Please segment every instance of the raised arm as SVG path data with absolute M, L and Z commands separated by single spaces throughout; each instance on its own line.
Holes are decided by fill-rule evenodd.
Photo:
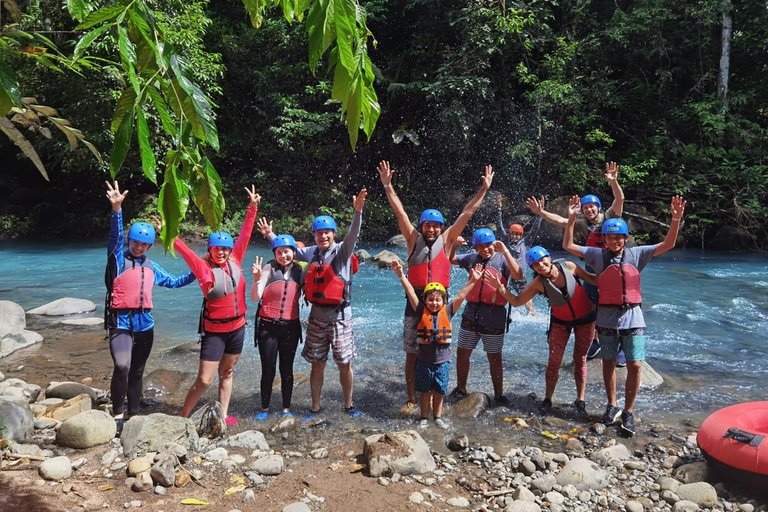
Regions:
M 112 210 L 111 221 L 110 236 L 108 248 L 108 255 L 115 254 L 123 249 L 124 242 L 124 238 L 122 218 L 122 204 L 129 191 L 120 192 L 119 185 L 117 181 L 112 184 L 106 181 L 107 189 L 106 196 L 110 202 Z
M 246 215 L 240 231 L 239 235 L 232 252 L 232 256 L 240 263 L 244 256 L 251 237 L 254 225 L 258 212 L 258 207 L 261 197 L 256 191 L 255 186 L 252 185 L 250 189 L 246 186 L 245 188 L 250 200 Z
M 671 216 L 672 218 L 669 229 L 665 238 L 661 243 L 657 245 L 653 255 L 656 256 L 668 251 L 674 247 L 679 233 L 679 229 L 687 202 L 680 196 L 677 195 L 672 197 L 670 208 Z
M 497 238 L 506 244 L 509 242 L 509 238 L 503 218 L 502 212 L 503 206 L 503 199 L 501 194 L 497 194 L 496 198 L 497 214 L 496 220 L 497 228 Z
M 487 272 L 484 277 L 485 282 L 500 293 L 512 306 L 517 307 L 522 306 L 534 298 L 537 293 L 544 292 L 539 277 L 532 280 L 522 291 L 519 296 L 514 295 L 496 275 Z
M 450 254 L 452 246 L 482 202 L 492 183 L 494 173 L 491 165 L 486 165 L 480 189 L 466 205 L 454 224 L 453 224 L 442 234 L 446 249 L 446 254 Z
M 462 288 L 452 302 L 452 309 L 454 313 L 457 312 L 461 305 L 476 283 L 482 278 L 483 272 L 481 264 L 477 264 L 471 269 L 470 269 L 468 282 Z
M 567 223 L 567 219 L 561 216 L 545 210 L 544 207 L 544 196 L 542 196 L 538 199 L 533 195 L 526 200 L 526 206 L 535 214 L 539 216 L 548 222 L 563 228 L 565 228 Z
M 563 242 L 563 249 L 576 256 L 581 257 L 582 254 L 578 246 L 574 243 L 573 238 L 574 224 L 580 210 L 580 200 L 578 196 L 573 196 L 569 201 L 568 210 L 569 216 L 565 230 Z
M 511 253 L 503 242 L 497 240 L 493 242 L 493 246 L 496 251 L 502 254 L 505 259 L 510 270 L 510 274 L 511 278 L 518 281 L 523 279 L 523 273 L 518 264 L 516 260 L 512 257 Z
M 395 172 L 390 166 L 389 161 L 381 161 L 377 169 L 380 179 L 382 183 L 389 203 L 395 214 L 401 234 L 405 237 L 410 252 L 417 238 L 418 234 L 410 221 L 404 208 L 391 183 L 393 177 Z
M 362 218 L 362 212 L 367 195 L 367 191 L 364 187 L 357 195 L 353 196 L 353 201 L 354 215 L 350 227 L 343 240 L 337 256 L 342 260 L 345 260 L 351 257 L 360 234 Z
M 608 162 L 606 165 L 606 171 L 605 176 L 608 181 L 614 195 L 614 199 L 611 208 L 619 219 L 623 213 L 624 195 L 623 191 L 618 181 L 618 174 L 619 166 L 614 162 Z
M 254 303 L 259 301 L 264 289 L 272 267 L 268 263 L 266 267 L 262 267 L 263 263 L 263 257 L 256 257 L 252 269 L 253 281 L 251 289 L 251 296 Z
M 536 220 L 533 223 L 524 237 L 525 245 L 527 249 L 532 246 L 534 241 L 537 236 L 540 229 L 543 218 L 542 216 L 537 216 Z
M 395 260 L 391 264 L 392 269 L 398 278 L 405 292 L 410 305 L 415 311 L 419 305 L 419 299 L 413 287 L 404 274 L 403 268 L 399 261 Z

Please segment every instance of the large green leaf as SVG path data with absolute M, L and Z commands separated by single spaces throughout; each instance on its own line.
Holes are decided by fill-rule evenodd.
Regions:
M 178 178 L 176 166 L 167 166 L 164 177 L 164 182 L 161 188 L 158 199 L 158 207 L 163 220 L 163 228 L 161 233 L 161 237 L 164 247 L 168 250 L 172 249 L 173 242 L 179 234 L 179 227 L 185 216 L 188 204 L 188 189 L 186 184 Z
M 182 58 L 177 55 L 173 55 L 170 59 L 170 64 L 176 78 L 180 87 L 186 92 L 197 115 L 197 120 L 200 124 L 204 132 L 204 138 L 214 150 L 219 150 L 218 132 L 215 123 L 213 111 L 211 104 L 208 98 L 192 79 L 193 74 Z
M 339 63 L 352 73 L 355 66 L 353 51 L 353 42 L 356 38 L 355 37 L 356 24 L 354 3 L 350 0 L 333 0 L 334 6 L 334 23 L 336 31 L 336 42 L 339 54 Z
M 6 65 L 1 59 L 0 61 L 0 116 L 3 116 L 10 111 L 13 106 L 21 104 L 21 94 L 17 77 L 11 68 Z
M 314 75 L 319 60 L 330 46 L 336 36 L 334 24 L 334 0 L 315 0 L 311 8 L 307 19 L 310 69 Z
M 243 0 L 243 3 L 251 21 L 253 27 L 259 29 L 263 21 L 263 17 L 266 5 L 270 0 Z
M 191 178 L 192 194 L 193 201 L 203 215 L 208 225 L 213 228 L 218 228 L 222 220 L 225 204 L 220 177 L 209 159 L 206 156 L 202 161 L 199 173 L 194 174 Z
M 146 90 L 157 110 L 162 123 L 163 130 L 169 135 L 174 138 L 176 137 L 177 130 L 172 118 L 168 110 L 168 107 L 158 89 L 150 85 Z
M 73 59 L 76 60 L 80 58 L 88 47 L 102 34 L 113 26 L 109 24 L 105 24 L 89 32 L 82 36 L 76 45 L 73 54 Z
M 89 1 L 83 0 L 66 0 L 67 8 L 72 16 L 76 21 L 81 22 L 87 17 L 92 10 L 93 7 Z
M 50 181 L 45 168 L 34 147 L 24 136 L 9 119 L 4 116 L 0 116 L 0 129 L 15 145 L 19 147 L 22 151 L 33 163 L 37 168 L 43 177 L 48 181 Z
M 355 148 L 360 127 L 360 118 L 362 110 L 363 94 L 362 81 L 358 78 L 352 82 L 350 86 L 351 90 L 347 102 L 346 119 L 350 143 L 353 151 Z
M 117 174 L 123 163 L 130 147 L 134 122 L 134 107 L 132 106 L 128 112 L 123 117 L 120 125 L 116 133 L 110 157 L 110 168 L 112 180 L 116 178 Z
M 134 0 L 120 0 L 116 3 L 105 7 L 94 12 L 87 16 L 85 20 L 76 27 L 76 30 L 85 30 L 101 23 L 105 21 L 115 19 L 128 8 L 128 6 L 132 4 Z
M 153 184 L 157 185 L 156 170 L 156 159 L 150 144 L 149 135 L 149 128 L 143 112 L 140 107 L 137 111 L 137 137 L 139 144 L 141 158 L 142 170 L 145 175 Z
M 120 127 L 124 117 L 129 112 L 133 112 L 136 101 L 136 91 L 132 88 L 128 88 L 123 91 L 116 105 L 111 126 L 111 133 L 114 135 Z

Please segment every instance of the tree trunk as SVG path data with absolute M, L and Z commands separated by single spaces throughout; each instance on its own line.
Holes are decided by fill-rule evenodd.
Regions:
M 723 13 L 722 20 L 721 43 L 721 54 L 719 66 L 719 72 L 718 87 L 717 91 L 718 97 L 721 101 L 723 110 L 727 109 L 728 101 L 728 87 L 730 68 L 730 54 L 733 25 L 733 19 L 731 9 L 731 2 L 728 0 L 726 9 Z

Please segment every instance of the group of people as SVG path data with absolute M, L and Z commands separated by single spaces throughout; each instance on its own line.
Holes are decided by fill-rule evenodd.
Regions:
M 501 199 L 497 200 L 499 237 L 489 227 L 472 232 L 473 252 L 456 254 L 464 240 L 460 235 L 482 202 L 493 181 L 493 168 L 486 165 L 480 188 L 448 228 L 442 213 L 434 208 L 422 212 L 414 228 L 392 184 L 394 170 L 383 160 L 377 170 L 387 198 L 394 212 L 407 249 L 406 270 L 398 261 L 391 265 L 406 294 L 403 330 L 407 400 L 401 411 L 408 414 L 420 407 L 420 427 L 428 427 L 430 411 L 436 424 L 445 429 L 449 423 L 442 417 L 444 397 L 449 394 L 452 334 L 451 320 L 466 300 L 459 329 L 456 359 L 456 385 L 450 396 L 456 399 L 466 396 L 471 355 L 481 340 L 489 363 L 495 405 L 508 405 L 503 386 L 502 347 L 510 323 L 508 306 L 525 306 L 530 314 L 536 314 L 531 301 L 537 293 L 545 295 L 550 304 L 549 351 L 545 397 L 538 410 L 544 415 L 550 410 L 564 352 L 572 331 L 574 335 L 575 410 L 586 415 L 585 395 L 588 352 L 601 355 L 608 404 L 602 421 L 607 424 L 619 423 L 623 433 L 632 436 L 635 430 L 633 413 L 645 351 L 640 272 L 654 256 L 673 249 L 686 203 L 679 195 L 671 200 L 672 223 L 663 243 L 640 247 L 628 247 L 629 229 L 622 216 L 623 193 L 617 179 L 618 166 L 612 162 L 606 165 L 606 177 L 614 193 L 614 203 L 605 213 L 597 196 L 574 197 L 569 201 L 567 218 L 546 211 L 543 197 L 530 197 L 525 204 L 537 216 L 527 234 L 520 223 L 504 229 Z M 233 371 L 243 349 L 246 318 L 246 281 L 241 264 L 254 227 L 271 242 L 273 260 L 256 259 L 252 266 L 251 300 L 258 303 L 254 338 L 261 360 L 261 408 L 254 417 L 258 422 L 269 418 L 272 386 L 279 360 L 283 416 L 292 415 L 293 363 L 302 335 L 298 305 L 302 294 L 311 305 L 302 355 L 310 364 L 311 407 L 306 419 L 310 422 L 320 410 L 326 362 L 331 354 L 338 368 L 345 413 L 354 418 L 360 414 L 353 401 L 354 377 L 352 362 L 357 355 L 350 302 L 350 284 L 357 265 L 353 252 L 359 236 L 367 191 L 363 188 L 353 199 L 354 216 L 342 241 L 336 242 L 337 227 L 334 218 L 322 214 L 311 222 L 315 245 L 306 247 L 288 234 L 274 234 L 272 221 L 257 218 L 260 197 L 254 187 L 246 188 L 250 203 L 237 241 L 221 230 L 210 235 L 206 255 L 198 256 L 179 238 L 173 245 L 191 269 L 179 277 L 170 274 L 145 256 L 155 237 L 155 228 L 148 223 L 134 223 L 128 231 L 128 247 L 124 249 L 121 206 L 126 194 L 115 184 L 106 183 L 113 212 L 108 261 L 106 317 L 114 368 L 111 389 L 114 415 L 119 434 L 124 422 L 123 404 L 127 394 L 128 416 L 138 413 L 144 366 L 152 346 L 151 290 L 154 284 L 175 289 L 197 280 L 204 296 L 200 327 L 202 344 L 197 378 L 188 392 L 181 415 L 187 417 L 218 374 L 218 397 L 228 425 L 238 421 L 227 413 L 232 390 Z M 565 228 L 563 249 L 584 260 L 586 268 L 564 259 L 553 260 L 547 248 L 532 245 L 543 219 Z M 623 411 L 617 405 L 615 368 L 624 354 L 628 371 Z M 468 271 L 468 280 L 453 299 L 448 294 L 452 264 Z M 531 267 L 535 277 L 527 283 L 524 268 Z

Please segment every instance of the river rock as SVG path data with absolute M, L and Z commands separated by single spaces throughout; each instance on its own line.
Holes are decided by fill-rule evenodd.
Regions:
M 154 482 L 164 487 L 172 487 L 175 483 L 175 466 L 173 460 L 170 458 L 166 458 L 157 462 L 152 466 L 150 474 Z
M 464 497 L 453 497 L 455 498 L 450 498 L 445 502 L 450 506 L 456 508 L 470 508 L 470 502 Z
M 153 371 L 143 378 L 144 390 L 144 395 L 149 396 L 160 397 L 172 394 L 177 391 L 181 383 L 184 379 L 184 375 L 180 372 L 166 369 L 158 369 Z
M 136 458 L 129 462 L 127 468 L 126 472 L 129 477 L 134 477 L 142 473 L 150 470 L 152 466 L 152 461 L 149 457 L 145 456 Z
M 384 245 L 391 245 L 406 248 L 407 244 L 406 238 L 401 234 L 397 234 L 386 241 Z
M 9 333 L 1 337 L 0 338 L 0 359 L 16 351 L 33 345 L 42 341 L 43 337 L 34 331 L 24 330 L 17 333 Z
M 468 448 L 470 444 L 468 436 L 461 434 L 450 439 L 447 444 L 448 449 L 452 451 L 460 451 L 464 450 Z
M 396 254 L 389 251 L 384 250 L 372 257 L 371 261 L 377 264 L 378 267 L 383 269 L 390 268 L 392 262 L 397 261 L 403 266 L 405 266 L 405 264 Z
M 359 249 L 354 253 L 360 262 L 364 262 L 368 261 L 373 257 L 364 249 Z
M 519 501 L 536 502 L 536 497 L 525 485 L 519 485 L 516 489 L 512 494 L 512 498 Z
M 58 430 L 56 439 L 57 444 L 74 448 L 83 449 L 108 443 L 116 436 L 116 425 L 114 419 L 105 412 L 98 410 L 89 410 L 80 413 L 65 421 L 61 425 Z
M 624 460 L 631 457 L 629 450 L 625 445 L 619 443 L 617 444 L 600 450 L 594 454 L 592 458 L 601 465 L 607 465 L 609 461 L 613 459 Z
M 64 325 L 68 325 L 80 327 L 90 327 L 103 326 L 104 322 L 103 318 L 93 317 L 83 317 L 81 318 L 64 319 L 60 323 Z
M 0 396 L 0 416 L 3 420 L 3 428 L 0 432 L 0 437 L 17 442 L 24 443 L 30 439 L 34 431 L 34 418 L 25 400 L 16 398 Z
M 158 413 L 154 413 L 147 416 L 135 416 L 125 423 L 121 439 L 124 454 L 127 455 L 139 452 L 147 452 L 159 450 L 171 443 L 175 443 L 189 449 L 196 449 L 199 439 L 192 419 Z
M 6 300 L 0 300 L 0 338 L 1 338 L 8 334 L 20 333 L 26 329 L 26 318 L 24 310 L 21 306 L 13 302 Z
M 420 474 L 436 470 L 436 464 L 427 444 L 415 430 L 396 432 L 389 432 L 369 436 L 365 440 L 363 451 L 372 477 L 376 478 L 380 476 L 391 476 L 395 473 L 402 475 Z
M 138 474 L 132 484 L 131 489 L 135 492 L 142 492 L 151 490 L 153 487 L 153 483 L 149 470 Z
M 596 464 L 588 459 L 580 458 L 575 458 L 566 463 L 556 478 L 557 482 L 561 487 L 570 484 L 580 490 L 601 489 L 607 486 L 608 482 L 607 474 Z
M 253 464 L 252 469 L 261 475 L 268 476 L 273 476 L 281 474 L 285 470 L 285 465 L 283 457 L 279 455 L 269 455 L 256 460 Z
M 537 503 L 525 501 L 514 501 L 502 510 L 505 512 L 541 512 L 541 507 Z
M 84 393 L 88 395 L 91 399 L 93 408 L 98 407 L 98 393 L 91 387 L 81 383 L 69 381 L 58 382 L 51 381 L 45 391 L 46 398 L 59 398 L 64 400 L 68 400 Z
M 697 512 L 701 509 L 696 503 L 686 500 L 682 500 L 675 503 L 672 507 L 672 512 Z
M 685 484 L 710 480 L 712 476 L 710 472 L 710 469 L 706 461 L 701 461 L 682 465 L 676 469 L 673 475 L 676 479 Z
M 39 468 L 39 475 L 46 480 L 57 481 L 63 480 L 69 478 L 72 473 L 71 460 L 65 456 L 58 456 L 42 461 Z
M 53 419 L 59 422 L 65 421 L 81 413 L 92 409 L 92 398 L 87 394 L 83 393 L 60 404 L 51 405 L 46 408 L 41 417 Z
M 483 393 L 476 392 L 470 394 L 456 403 L 453 407 L 451 413 L 454 417 L 468 419 L 477 417 L 488 409 L 490 401 L 487 395 Z
M 15 454 L 24 455 L 38 456 L 42 451 L 38 445 L 32 444 L 14 443 L 10 448 L 10 452 Z
M 308 505 L 302 502 L 294 502 L 284 507 L 281 512 L 312 512 Z
M 716 505 L 718 501 L 716 492 L 713 486 L 706 482 L 694 482 L 679 486 L 676 493 L 680 498 L 682 500 L 689 501 L 695 503 L 701 507 L 710 508 Z
M 41 392 L 40 386 L 29 384 L 20 379 L 12 378 L 0 382 L 0 396 L 14 398 L 18 398 L 24 400 L 28 403 L 32 403 L 37 399 Z
M 248 430 L 226 438 L 216 445 L 223 447 L 243 448 L 251 450 L 269 451 L 270 448 L 263 434 L 256 430 Z
M 28 314 L 52 316 L 62 316 L 74 314 L 90 312 L 96 309 L 95 304 L 89 300 L 72 298 L 61 298 L 39 307 L 29 310 Z

